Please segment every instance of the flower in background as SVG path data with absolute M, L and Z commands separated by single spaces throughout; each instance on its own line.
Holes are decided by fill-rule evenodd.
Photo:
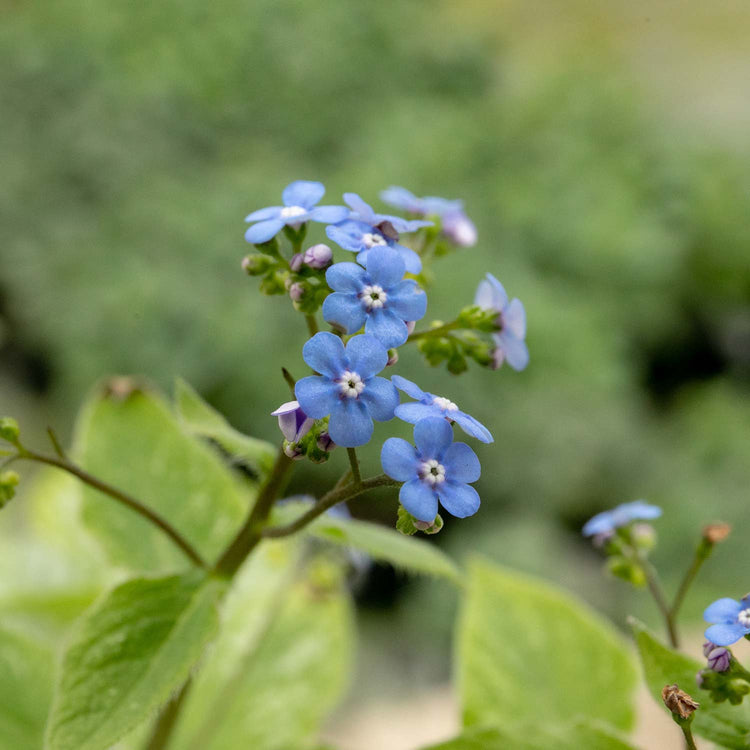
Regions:
M 320 375 L 304 377 L 295 384 L 295 395 L 307 416 L 317 419 L 330 415 L 328 431 L 331 439 L 339 446 L 355 447 L 368 443 L 373 431 L 373 419 L 380 421 L 390 420 L 398 403 L 398 393 L 390 380 L 374 376 L 385 367 L 388 360 L 387 350 L 376 337 L 366 334 L 354 336 L 345 347 L 338 335 L 320 331 L 303 346 L 303 360 Z
M 417 401 L 401 404 L 395 409 L 395 416 L 408 423 L 416 424 L 422 419 L 429 417 L 441 417 L 458 424 L 465 433 L 485 443 L 492 443 L 494 439 L 488 429 L 472 416 L 460 410 L 458 406 L 447 398 L 423 391 L 414 383 L 398 375 L 392 375 L 391 380 L 397 388 Z
M 496 346 L 493 352 L 494 369 L 498 369 L 506 360 L 514 370 L 521 371 L 529 364 L 529 353 L 524 340 L 526 333 L 526 319 L 524 307 L 520 300 L 516 298 L 509 302 L 509 298 L 502 284 L 492 274 L 487 273 L 486 278 L 480 282 L 475 295 L 474 304 L 484 309 L 497 311 L 496 323 L 500 330 L 492 335 Z
M 404 261 L 406 270 L 412 273 L 418 273 L 421 269 L 421 260 L 415 251 L 399 244 L 399 233 L 410 232 L 426 226 L 433 226 L 431 221 L 408 221 L 399 217 L 375 213 L 372 208 L 355 193 L 344 193 L 344 200 L 352 209 L 347 219 L 333 226 L 327 226 L 326 231 L 329 238 L 345 249 L 357 253 L 357 262 L 364 265 L 370 249 L 377 246 L 388 246 L 398 251 Z
M 730 598 L 722 598 L 714 602 L 705 609 L 703 616 L 705 621 L 713 624 L 708 627 L 705 632 L 705 637 L 719 648 L 731 645 L 750 633 L 750 594 L 738 601 Z
M 375 247 L 366 257 L 366 270 L 355 263 L 345 262 L 332 265 L 326 273 L 326 282 L 335 291 L 325 299 L 322 310 L 325 320 L 340 326 L 348 333 L 353 333 L 365 326 L 366 333 L 374 335 L 388 349 L 404 344 L 409 336 L 406 321 L 420 320 L 426 312 L 427 296 L 413 280 L 404 280 L 405 264 L 400 254 L 393 247 Z
M 452 515 L 463 518 L 475 514 L 480 504 L 479 495 L 469 483 L 479 479 L 481 471 L 478 457 L 466 443 L 453 443 L 453 429 L 444 418 L 429 417 L 418 422 L 414 428 L 415 447 L 401 438 L 390 438 L 385 441 L 381 453 L 381 461 L 384 472 L 395 480 L 403 482 L 399 495 L 400 502 L 407 511 L 419 521 L 430 522 L 437 516 L 438 502 Z
M 310 220 L 331 224 L 344 220 L 350 214 L 345 206 L 316 206 L 324 194 L 325 189 L 321 182 L 309 181 L 295 181 L 286 187 L 282 194 L 283 206 L 268 207 L 255 211 L 246 217 L 245 222 L 257 222 L 246 230 L 245 239 L 250 243 L 259 244 L 269 241 L 286 225 L 299 225 Z
M 604 534 L 612 534 L 617 529 L 636 521 L 656 519 L 662 515 L 662 510 L 657 506 L 650 505 L 641 499 L 628 503 L 619 505 L 613 509 L 599 513 L 590 519 L 583 527 L 582 532 L 584 536 L 596 536 Z

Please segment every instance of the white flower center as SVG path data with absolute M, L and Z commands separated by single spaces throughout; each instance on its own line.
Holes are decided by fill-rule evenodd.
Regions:
M 744 627 L 750 628 L 750 608 L 742 610 L 738 613 L 737 619 L 738 623 Z
M 365 388 L 365 385 L 361 378 L 356 372 L 347 371 L 343 372 L 338 381 L 337 380 L 342 395 L 348 398 L 356 398 L 362 393 Z
M 455 403 L 444 397 L 437 396 L 433 398 L 432 404 L 444 411 L 457 411 L 458 407 Z
M 421 463 L 418 472 L 421 479 L 431 485 L 439 484 L 445 481 L 445 467 L 436 460 L 432 459 Z
M 300 206 L 289 206 L 281 209 L 280 218 L 286 220 L 295 218 L 303 215 L 307 213 L 306 209 Z
M 371 233 L 366 233 L 362 236 L 362 240 L 368 249 L 374 246 L 381 245 L 385 245 L 388 243 L 385 239 L 381 234 Z
M 360 296 L 367 310 L 383 308 L 388 296 L 380 285 L 367 285 L 363 287 Z

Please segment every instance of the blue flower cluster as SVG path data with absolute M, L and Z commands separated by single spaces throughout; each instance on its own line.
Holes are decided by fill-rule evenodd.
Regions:
M 325 277 L 322 315 L 336 332 L 316 332 L 303 346 L 303 359 L 315 373 L 295 383 L 295 399 L 274 411 L 292 453 L 296 442 L 303 438 L 315 421 L 327 418 L 326 451 L 334 445 L 352 448 L 366 444 L 372 437 L 375 421 L 388 421 L 395 417 L 414 425 L 414 445 L 400 438 L 388 438 L 382 447 L 381 462 L 386 474 L 402 484 L 399 501 L 418 522 L 433 522 L 440 505 L 457 518 L 474 514 L 480 505 L 479 496 L 471 484 L 480 478 L 480 463 L 474 451 L 464 442 L 454 442 L 454 422 L 468 435 L 487 444 L 494 440 L 488 429 L 449 399 L 426 391 L 403 377 L 384 378 L 378 374 L 398 359 L 391 351 L 407 342 L 414 323 L 425 316 L 428 298 L 415 280 L 405 276 L 421 272 L 422 262 L 417 252 L 400 244 L 400 234 L 434 226 L 430 219 L 408 219 L 376 212 L 355 193 L 344 193 L 345 206 L 317 206 L 326 189 L 318 182 L 297 181 L 283 190 L 283 205 L 252 212 L 246 220 L 254 224 L 245 232 L 248 242 L 265 244 L 287 225 L 298 231 L 308 220 L 327 224 L 326 235 L 344 249 L 356 253 L 356 262 L 331 263 L 330 249 L 320 244 L 303 253 L 298 249 L 289 264 L 292 273 L 303 273 L 303 264 Z M 490 274 L 478 290 L 475 304 L 497 312 L 496 343 L 499 361 L 507 360 L 514 369 L 524 369 L 527 360 L 523 306 L 517 299 L 509 303 L 503 288 Z M 391 188 L 383 194 L 384 200 L 413 214 L 440 219 L 442 231 L 458 245 L 473 245 L 477 235 L 460 202 L 433 198 L 417 198 L 402 188 Z M 398 389 L 413 397 L 413 402 L 400 404 Z

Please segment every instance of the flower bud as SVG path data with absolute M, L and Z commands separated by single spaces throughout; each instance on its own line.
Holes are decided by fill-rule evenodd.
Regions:
M 631 529 L 631 538 L 634 545 L 639 549 L 645 551 L 650 551 L 656 546 L 656 533 L 653 527 L 647 523 L 635 523 Z
M 0 438 L 12 444 L 17 444 L 20 436 L 20 429 L 17 421 L 11 417 L 0 418 Z
M 721 647 L 716 647 L 707 654 L 707 664 L 710 669 L 715 672 L 724 672 L 728 670 L 730 666 L 732 657 L 731 653 L 727 648 Z
M 662 698 L 665 705 L 671 712 L 675 718 L 686 720 L 691 718 L 694 712 L 698 709 L 700 704 L 692 699 L 688 694 L 683 691 L 675 684 L 665 686 L 662 691 Z
M 386 367 L 395 365 L 398 361 L 399 357 L 397 349 L 393 348 L 388 350 L 388 359 L 386 365 Z
M 299 402 L 295 400 L 283 404 L 271 413 L 272 416 L 277 416 L 279 427 L 285 439 L 291 443 L 296 443 L 306 435 L 314 424 L 314 420 L 308 417 L 300 407 Z
M 19 475 L 14 471 L 8 470 L 0 473 L 0 509 L 15 496 L 15 488 L 18 484 L 20 480 Z
M 293 460 L 303 460 L 305 456 L 303 450 L 297 443 L 293 443 L 285 440 L 283 444 L 283 451 L 285 455 L 289 458 Z
M 414 331 L 416 327 L 416 321 L 406 321 L 407 331 L 408 335 L 411 335 Z
M 705 541 L 713 545 L 724 541 L 729 535 L 731 531 L 731 527 L 728 523 L 718 522 L 716 523 L 708 524 L 703 529 L 702 536 Z
M 321 451 L 329 452 L 336 448 L 336 444 L 334 442 L 331 438 L 328 432 L 321 432 L 317 439 L 317 446 Z
M 505 357 L 503 350 L 499 347 L 495 347 L 490 353 L 490 358 L 491 360 L 489 366 L 490 370 L 498 370 L 502 365 L 504 361 Z
M 442 231 L 454 244 L 460 247 L 471 247 L 475 245 L 477 241 L 477 231 L 473 222 L 461 211 L 456 211 L 445 215 L 442 221 Z
M 289 262 L 289 266 L 292 271 L 296 273 L 300 270 L 303 264 L 303 259 L 304 257 L 302 253 L 297 253 L 292 256 Z
M 287 277 L 286 273 L 278 270 L 262 278 L 260 285 L 260 289 L 263 294 L 270 295 L 283 294 L 285 291 L 285 281 Z
M 261 275 L 268 271 L 275 262 L 273 259 L 266 255 L 258 254 L 250 254 L 243 259 L 241 264 L 243 269 L 248 275 L 253 276 Z
M 710 652 L 719 647 L 711 641 L 707 640 L 702 644 L 702 651 L 704 656 L 707 658 Z
M 333 254 L 330 247 L 321 243 L 310 247 L 304 251 L 303 262 L 311 268 L 320 270 L 327 267 L 332 262 Z
M 288 293 L 290 298 L 293 302 L 297 302 L 301 301 L 305 294 L 306 290 L 305 286 L 300 282 L 294 282 L 289 286 Z

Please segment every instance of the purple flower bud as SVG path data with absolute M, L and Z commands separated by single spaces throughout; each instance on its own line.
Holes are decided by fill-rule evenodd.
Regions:
M 710 641 L 711 640 L 706 640 L 702 646 L 702 651 L 704 656 L 707 657 L 714 649 L 718 648 L 717 645 Z
M 461 211 L 446 214 L 443 218 L 442 231 L 453 243 L 461 247 L 470 247 L 475 245 L 477 241 L 477 231 L 475 226 L 471 220 Z
M 305 293 L 305 289 L 303 285 L 298 282 L 293 282 L 289 287 L 288 292 L 290 299 L 294 302 L 299 302 L 303 297 Z
M 391 366 L 395 365 L 398 361 L 399 357 L 397 349 L 393 348 L 388 350 L 388 355 L 389 357 L 386 366 Z
M 296 273 L 300 270 L 303 264 L 304 260 L 304 255 L 301 253 L 297 253 L 292 256 L 289 262 L 289 266 L 292 271 Z
M 286 402 L 270 414 L 278 417 L 279 427 L 286 440 L 291 443 L 295 443 L 302 439 L 312 427 L 314 420 L 306 415 L 300 407 L 299 402 L 295 401 Z
M 322 243 L 310 247 L 306 249 L 303 255 L 303 262 L 311 268 L 316 269 L 322 269 L 327 267 L 332 261 L 333 254 L 330 247 Z
M 503 349 L 499 347 L 495 347 L 490 353 L 491 360 L 490 369 L 493 370 L 498 370 L 502 365 L 505 359 L 505 357 Z
M 721 647 L 717 647 L 710 652 L 707 657 L 707 664 L 710 669 L 716 672 L 724 672 L 728 670 L 731 662 L 731 653 L 727 648 Z
M 416 325 L 416 321 L 404 321 L 406 322 L 408 336 L 409 335 L 414 332 Z
M 699 688 L 703 687 L 704 681 L 704 671 L 706 670 L 701 670 L 697 672 L 696 677 L 696 682 Z
M 332 451 L 336 446 L 334 442 L 331 438 L 328 432 L 322 432 L 318 437 L 317 442 L 317 446 L 320 450 L 328 452 Z

